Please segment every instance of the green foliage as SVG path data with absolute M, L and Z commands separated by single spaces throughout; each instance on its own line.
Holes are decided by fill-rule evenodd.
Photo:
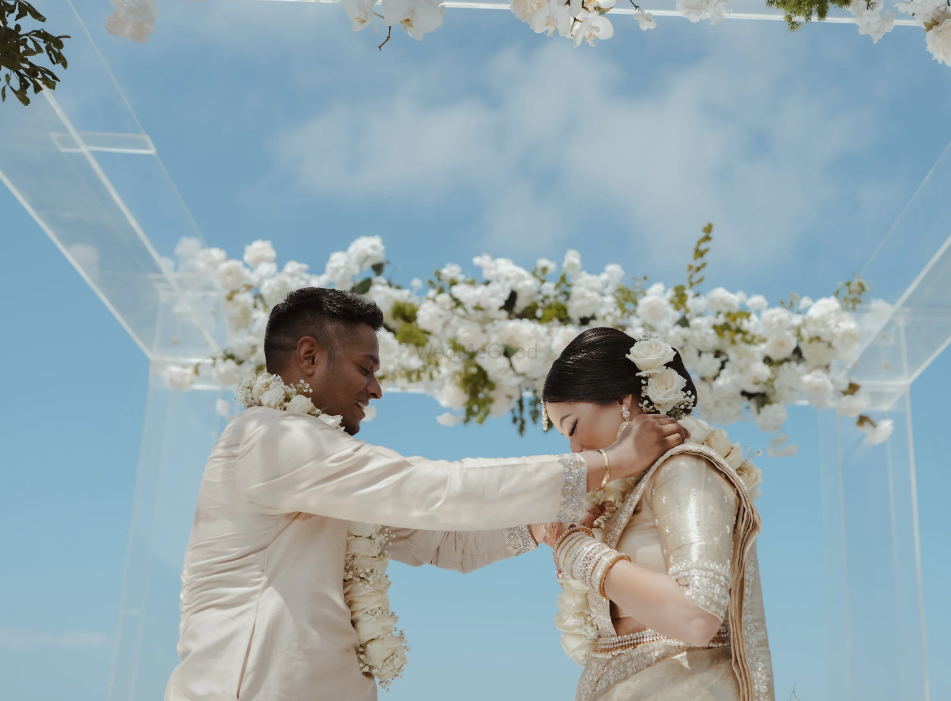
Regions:
M 396 339 L 399 343 L 420 347 L 425 347 L 429 339 L 429 334 L 416 325 L 413 321 L 401 324 L 395 335 Z
M 392 305 L 391 314 L 395 319 L 405 323 L 415 324 L 417 318 L 418 306 L 409 302 L 397 301 Z
M 715 324 L 712 328 L 720 338 L 729 338 L 732 345 L 741 344 L 754 345 L 765 342 L 766 339 L 757 336 L 749 332 L 747 323 L 753 312 L 746 310 L 724 313 L 725 320 L 719 324 Z
M 671 303 L 674 308 L 682 313 L 686 313 L 689 296 L 688 292 L 703 282 L 706 278 L 697 276 L 707 267 L 706 255 L 711 251 L 709 246 L 704 249 L 704 244 L 709 244 L 712 240 L 713 223 L 708 223 L 702 230 L 702 235 L 695 244 L 692 261 L 687 267 L 687 283 L 675 286 L 673 292 Z M 683 316 L 678 323 L 684 326 L 689 325 Z
M 776 8 L 784 12 L 786 21 L 790 31 L 795 31 L 801 28 L 803 23 L 796 18 L 802 18 L 806 23 L 815 18 L 820 21 L 825 19 L 831 6 L 842 8 L 849 8 L 852 0 L 766 0 L 767 6 Z
M 52 64 L 67 68 L 67 62 L 62 53 L 64 46 L 63 40 L 70 36 L 55 36 L 44 30 L 24 31 L 18 21 L 28 17 L 37 22 L 45 22 L 46 18 L 31 5 L 23 0 L 0 0 L 0 74 L 4 83 L 0 90 L 0 100 L 5 101 L 7 88 L 24 105 L 30 105 L 29 90 L 32 86 L 35 95 L 45 88 L 54 90 L 59 79 L 50 69 L 36 64 L 30 59 L 45 54 Z M 10 80 L 16 77 L 16 87 Z M 17 23 L 10 27 L 11 20 Z
M 632 285 L 619 284 L 615 293 L 618 305 L 623 314 L 633 314 L 637 306 L 639 298 L 645 295 L 644 287 L 647 277 L 636 278 L 632 276 Z
M 844 283 L 840 283 L 835 295 L 840 301 L 844 309 L 854 311 L 861 303 L 864 296 L 869 290 L 869 285 L 856 273 L 852 280 Z

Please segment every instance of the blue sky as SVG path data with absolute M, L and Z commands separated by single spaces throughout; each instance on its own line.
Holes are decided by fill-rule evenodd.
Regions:
M 859 268 L 947 143 L 951 70 L 930 60 L 919 29 L 898 28 L 876 45 L 847 26 L 814 26 L 789 35 L 780 23 L 725 22 L 715 27 L 662 18 L 656 31 L 641 33 L 631 18 L 618 18 L 616 36 L 593 49 L 535 35 L 506 12 L 448 11 L 446 25 L 419 44 L 399 34 L 379 53 L 371 33 L 352 34 L 340 8 L 307 4 L 209 1 L 161 4 L 158 29 L 146 45 L 135 45 L 107 36 L 100 27 L 109 4 L 87 1 L 77 6 L 208 241 L 236 255 L 254 238 L 271 238 L 280 255 L 322 267 L 327 255 L 359 235 L 380 234 L 403 283 L 451 260 L 471 269 L 471 257 L 485 252 L 529 264 L 538 256 L 560 259 L 567 247 L 578 248 L 589 271 L 611 262 L 655 280 L 680 282 L 693 241 L 707 220 L 717 224 L 707 283 L 783 298 L 790 290 L 818 297 Z M 146 358 L 6 190 L 0 192 L 8 266 L 0 284 L 9 340 L 0 347 L 2 365 L 30 382 L 0 406 L 0 439 L 5 447 L 0 500 L 0 682 L 11 699 L 105 698 L 148 386 Z M 549 558 L 536 554 L 468 576 L 393 566 L 393 605 L 414 647 L 409 671 L 389 695 L 393 699 L 571 698 L 577 670 L 561 653 L 553 626 L 555 589 Z M 760 505 L 767 525 L 760 547 L 779 698 L 825 699 L 825 650 L 812 641 L 824 618 L 815 413 L 797 408 L 787 426 L 802 448 L 799 457 L 762 461 L 767 480 Z M 949 574 L 942 501 L 949 484 L 939 441 L 951 362 L 945 355 L 920 378 L 914 391 L 925 576 L 932 663 L 932 699 L 951 695 L 951 676 L 938 663 L 949 651 L 937 633 L 951 622 L 941 589 Z M 388 396 L 362 437 L 402 451 L 440 458 L 563 450 L 555 436 L 518 437 L 504 418 L 481 427 L 440 428 L 435 403 L 423 397 Z M 175 647 L 161 639 L 149 661 L 147 698 L 155 699 Z M 156 595 L 175 611 L 178 570 L 170 565 L 156 575 Z M 747 425 L 730 432 L 756 448 L 764 439 Z M 173 615 L 160 626 L 166 636 L 178 625 Z M 170 549 L 183 536 L 170 525 Z M 174 240 L 165 230 L 152 238 Z

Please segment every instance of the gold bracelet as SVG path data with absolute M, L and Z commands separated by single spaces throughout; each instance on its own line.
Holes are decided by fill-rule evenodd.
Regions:
M 598 584 L 597 589 L 601 597 L 608 598 L 604 591 L 604 585 L 608 574 L 615 564 L 621 560 L 625 560 L 631 562 L 631 557 L 622 553 L 617 553 L 615 557 L 608 563 L 601 575 Z
M 603 456 L 605 463 L 605 470 L 603 478 L 601 483 L 597 491 L 603 490 L 609 481 L 610 475 L 610 463 L 608 455 L 604 449 L 597 449 L 599 453 Z
M 553 552 L 557 551 L 558 548 L 565 539 L 572 534 L 580 531 L 593 538 L 593 534 L 592 530 L 586 527 L 581 527 L 575 526 L 573 527 L 569 527 L 557 540 L 553 547 Z

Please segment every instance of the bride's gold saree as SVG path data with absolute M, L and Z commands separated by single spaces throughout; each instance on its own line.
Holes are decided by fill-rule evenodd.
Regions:
M 636 564 L 671 575 L 699 607 L 723 620 L 718 635 L 705 648 L 695 648 L 649 630 L 617 636 L 612 619 L 626 616 L 609 602 L 593 593 L 589 597 L 600 634 L 594 652 L 589 656 L 577 692 L 576 701 L 632 701 L 657 698 L 666 701 L 772 701 L 774 697 L 771 664 L 754 541 L 761 528 L 761 520 L 738 474 L 714 450 L 690 441 L 668 452 L 646 473 L 605 527 L 605 544 L 631 556 Z

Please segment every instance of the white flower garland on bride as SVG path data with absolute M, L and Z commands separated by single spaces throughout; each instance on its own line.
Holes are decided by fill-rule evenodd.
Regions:
M 390 611 L 388 592 L 390 581 L 385 572 L 389 559 L 386 549 L 387 538 L 376 525 L 355 522 L 350 524 L 344 567 L 343 589 L 345 600 L 351 612 L 351 621 L 359 638 L 358 659 L 362 671 L 375 677 L 381 687 L 388 690 L 393 679 L 401 677 L 407 661 L 406 652 L 410 650 L 403 631 L 396 631 L 397 616 Z M 342 430 L 341 417 L 327 414 L 316 407 L 306 394 L 311 388 L 304 382 L 287 386 L 278 375 L 261 372 L 247 377 L 238 386 L 237 397 L 244 407 L 261 406 L 279 410 L 313 416 L 333 427 Z
M 579 252 L 568 250 L 562 265 L 540 258 L 530 271 L 506 259 L 482 255 L 472 261 L 482 272 L 482 281 L 464 274 L 460 266 L 448 263 L 425 284 L 415 279 L 408 290 L 386 278 L 385 246 L 379 237 L 364 237 L 330 256 L 322 274 L 309 274 L 307 265 L 290 260 L 279 270 L 276 252 L 269 241 L 256 241 L 246 247 L 242 260 L 229 260 L 225 251 L 185 238 L 176 247 L 177 261 L 165 261 L 181 290 L 194 292 L 193 309 L 207 309 L 208 291 L 213 290 L 228 324 L 224 352 L 192 366 L 168 366 L 163 375 L 171 386 L 185 391 L 201 376 L 225 386 L 235 384 L 245 373 L 264 371 L 263 339 L 270 309 L 291 291 L 305 286 L 334 287 L 365 295 L 376 302 L 384 313 L 385 327 L 379 334 L 382 368 L 379 378 L 389 387 L 431 393 L 449 411 L 438 418 L 443 426 L 512 414 L 519 431 L 541 418 L 539 398 L 548 369 L 564 348 L 586 327 L 607 326 L 619 327 L 637 339 L 650 334 L 677 348 L 695 379 L 701 415 L 707 420 L 724 426 L 742 419 L 746 411 L 764 432 L 780 431 L 787 416 L 786 406 L 804 398 L 817 409 L 833 407 L 843 416 L 857 417 L 858 427 L 867 429 L 866 442 L 874 444 L 887 439 L 891 423 L 870 424 L 868 394 L 842 370 L 858 349 L 860 328 L 853 313 L 868 288 L 859 278 L 841 286 L 835 295 L 814 301 L 796 295 L 772 308 L 764 297 L 716 288 L 703 294 L 700 290 L 713 225 L 707 225 L 695 248 L 686 283 L 668 287 L 661 283 L 646 285 L 645 278 L 627 278 L 621 266 L 611 263 L 598 275 L 583 271 Z M 867 317 L 870 334 L 888 317 L 889 305 L 872 300 Z M 661 378 L 654 381 L 655 393 L 663 391 Z

